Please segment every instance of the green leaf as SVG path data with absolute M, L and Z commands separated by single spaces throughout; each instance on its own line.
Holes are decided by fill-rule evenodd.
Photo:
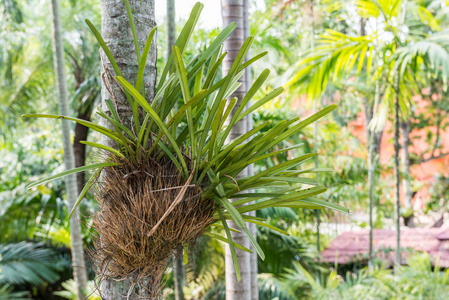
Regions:
M 229 243 L 228 239 L 217 234 L 209 232 L 205 231 L 207 232 L 204 232 L 204 235 L 218 240 L 226 243 L 229 244 Z M 249 253 L 251 253 L 253 252 L 249 249 L 235 242 L 232 242 L 234 246 L 234 247 Z M 232 230 L 233 232 L 232 228 L 229 228 L 231 232 Z M 223 226 L 222 226 L 223 228 L 225 227 Z
M 270 101 L 281 94 L 284 90 L 285 89 L 281 87 L 272 91 L 265 96 L 261 99 L 256 102 L 242 114 L 238 116 L 237 121 L 238 122 L 252 112 L 266 103 Z
M 140 90 L 141 85 L 143 82 L 144 70 L 145 70 L 147 58 L 151 47 L 152 41 L 154 37 L 157 27 L 155 26 L 151 31 L 148 36 L 142 55 L 139 65 L 138 73 L 136 83 L 136 88 L 139 92 Z
M 101 35 L 95 27 L 90 21 L 91 20 L 86 19 L 85 21 L 91 30 L 98 42 L 108 58 L 117 76 L 122 76 L 122 74 L 119 68 L 117 63 L 114 58 L 111 52 L 104 41 Z
M 297 191 L 292 193 L 287 194 L 277 197 L 265 200 L 261 200 L 261 201 L 257 203 L 239 207 L 235 209 L 242 214 L 245 213 L 269 207 L 275 207 L 279 205 L 299 200 L 316 195 L 323 193 L 327 190 L 325 187 L 319 186 L 320 187 L 315 187 Z
M 154 120 L 157 125 L 166 136 L 178 157 L 179 161 L 180 161 L 186 175 L 188 174 L 188 170 L 185 161 L 181 152 L 175 140 L 170 133 L 168 129 L 163 122 L 156 113 L 146 100 L 139 93 L 135 88 L 122 77 L 117 77 L 117 81 L 121 84 L 124 89 L 127 90 L 142 107 L 146 112 L 150 114 L 151 118 Z
M 98 171 L 91 176 L 78 197 L 77 202 L 76 200 L 75 204 L 70 213 L 68 219 L 70 219 L 78 206 L 88 191 L 100 174 L 103 169 L 104 168 L 100 168 Z
M 74 121 L 89 128 L 102 134 L 112 139 L 121 144 L 123 144 L 122 140 L 116 136 L 119 134 L 107 128 L 91 122 L 85 120 L 64 116 L 59 115 L 39 114 L 25 114 L 21 116 L 24 117 L 33 117 L 42 118 L 61 119 L 65 119 L 69 120 Z
M 229 200 L 223 197 L 216 197 L 217 200 L 227 211 L 229 213 L 236 224 L 238 226 L 244 230 L 244 231 L 255 248 L 260 258 L 263 260 L 265 259 L 265 256 L 262 250 L 253 236 L 249 231 L 244 220 L 241 215 L 238 211 L 229 201 Z
M 125 6 L 127 13 L 128 18 L 129 20 L 130 26 L 132 33 L 135 49 L 137 57 L 137 62 L 140 63 L 141 58 L 140 54 L 140 50 L 138 40 L 136 29 L 132 13 L 132 9 L 131 8 L 128 0 L 124 0 Z
M 89 145 L 90 146 L 105 150 L 116 155 L 120 157 L 125 158 L 125 156 L 121 153 L 115 149 L 101 144 L 85 141 L 80 141 L 81 144 Z
M 229 71 L 228 75 L 224 78 L 225 80 L 216 97 L 217 101 L 215 101 L 212 107 L 209 115 L 206 120 L 203 128 L 205 129 L 202 134 L 198 146 L 198 154 L 199 156 L 203 148 L 210 128 L 216 111 L 217 110 L 221 100 L 223 100 L 229 86 L 237 72 L 238 68 L 243 61 L 247 53 L 254 38 L 249 36 L 245 41 L 235 59 Z M 200 160 L 200 157 L 197 158 Z
M 94 169 L 121 165 L 118 163 L 111 163 L 105 162 L 107 163 L 102 163 L 85 166 L 69 170 L 64 171 L 55 175 L 44 178 L 34 182 L 26 186 L 27 189 L 29 189 L 60 178 L 69 175 Z
M 180 49 L 181 54 L 184 52 L 192 34 L 197 23 L 201 12 L 203 8 L 203 4 L 197 2 L 193 8 L 190 15 L 188 20 L 182 30 L 177 40 L 175 45 Z M 167 75 L 173 62 L 174 57 L 172 52 L 163 70 L 158 87 L 159 90 L 164 83 Z
M 231 233 L 228 227 L 226 220 L 225 220 L 223 215 L 221 209 L 217 209 L 217 211 L 222 221 L 222 223 L 225 229 L 228 242 L 230 248 L 231 254 L 233 260 L 234 268 L 235 268 L 237 281 L 240 281 L 241 277 L 239 265 L 234 246 L 234 242 L 233 242 Z
M 268 228 L 272 230 L 288 236 L 290 235 L 289 233 L 276 227 L 266 223 L 255 220 L 247 220 L 247 222 L 254 223 L 254 224 Z
M 180 83 L 183 96 L 184 104 L 187 104 L 190 100 L 190 95 L 186 72 L 179 48 L 174 45 L 173 50 L 175 66 L 178 76 Z M 191 107 L 188 107 L 186 112 L 187 116 L 187 120 L 188 126 L 187 124 L 190 134 L 190 141 L 191 145 L 192 157 L 196 157 L 196 141 L 195 137 L 192 111 Z M 193 165 L 193 160 L 192 163 Z

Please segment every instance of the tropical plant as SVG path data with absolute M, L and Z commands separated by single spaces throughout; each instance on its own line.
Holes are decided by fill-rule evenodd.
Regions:
M 7 284 L 5 284 L 0 287 L 0 300 L 17 299 L 29 299 L 25 296 L 27 296 L 27 293 L 25 292 L 13 292 L 13 287 Z M 1 272 L 1 268 L 0 270 L 0 281 L 2 277 Z M 1 255 L 0 254 L 0 264 L 2 259 Z
M 127 128 L 129 121 L 121 119 L 112 100 L 106 101 L 111 116 L 99 108 L 98 115 L 110 123 L 113 129 L 67 116 L 34 114 L 23 116 L 71 120 L 84 125 L 113 141 L 113 147 L 89 142 L 83 142 L 107 152 L 104 162 L 78 168 L 36 181 L 27 187 L 32 188 L 58 178 L 83 171 L 95 170 L 79 197 L 72 213 L 92 185 L 97 184 L 97 198 L 102 208 L 92 217 L 99 236 L 94 257 L 99 273 L 110 278 L 123 278 L 138 271 L 140 279 L 151 274 L 153 292 L 157 293 L 158 285 L 168 260 L 176 249 L 204 234 L 228 243 L 230 247 L 238 280 L 240 275 L 234 248 L 251 251 L 232 241 L 230 231 L 244 231 L 262 259 L 266 256 L 247 227 L 248 221 L 275 230 L 281 231 L 257 218 L 243 214 L 268 207 L 282 206 L 323 209 L 329 208 L 344 212 L 349 210 L 333 203 L 310 198 L 327 190 L 312 179 L 299 175 L 327 171 L 327 169 L 293 169 L 317 154 L 307 154 L 267 169 L 253 176 L 234 179 L 245 167 L 274 154 L 265 152 L 336 108 L 332 105 L 301 121 L 297 118 L 282 121 L 265 133 L 259 132 L 268 124 L 263 124 L 226 143 L 233 126 L 245 116 L 282 93 L 282 88 L 275 89 L 246 109 L 246 105 L 267 78 L 270 71 L 266 70 L 256 79 L 228 124 L 224 123 L 237 101 L 225 99 L 239 86 L 238 80 L 246 67 L 267 53 L 263 53 L 243 62 L 254 37 L 246 40 L 228 74 L 216 83 L 214 79 L 226 53 L 221 55 L 221 46 L 235 28 L 235 24 L 228 25 L 206 49 L 186 65 L 182 56 L 203 6 L 198 2 L 179 37 L 159 80 L 154 99 L 149 104 L 144 96 L 146 92 L 142 82 L 147 57 L 156 29 L 151 30 L 141 56 L 138 55 L 139 67 L 135 87 L 123 78 L 118 65 L 99 33 L 91 23 L 87 22 L 116 72 L 115 80 L 120 84 L 133 111 L 132 126 Z M 176 112 L 172 109 L 179 98 L 185 103 Z M 137 47 L 138 43 L 133 20 L 129 13 L 131 26 Z M 229 228 L 226 220 L 233 220 L 239 229 Z M 256 188 L 261 191 L 248 194 L 238 194 L 243 191 Z M 242 198 L 231 203 L 228 198 Z M 288 148 L 279 150 L 276 154 L 288 151 Z M 224 229 L 226 237 L 217 234 Z M 254 204 L 242 205 L 255 200 Z M 128 12 L 131 7 L 125 2 Z M 268 193 L 262 189 L 271 189 Z M 102 180 L 98 181 L 101 172 Z
M 67 84 L 65 73 L 64 50 L 64 46 L 62 36 L 61 20 L 59 10 L 59 0 L 51 0 L 52 22 L 52 32 L 53 50 L 54 64 L 59 103 L 59 113 L 62 115 L 69 115 L 69 106 Z M 73 268 L 74 276 L 75 280 L 78 285 L 78 295 L 80 299 L 85 297 L 83 289 L 87 284 L 87 273 L 85 268 L 85 264 L 82 235 L 81 234 L 81 225 L 77 220 L 79 213 L 79 207 L 74 212 L 74 218 L 70 220 L 70 227 L 72 259 L 74 264 L 78 268 Z M 69 121 L 63 119 L 62 124 L 62 130 L 64 161 L 65 169 L 68 170 L 75 168 L 75 162 L 71 139 L 71 130 Z M 74 173 L 65 177 L 67 194 L 67 199 L 69 206 L 74 206 L 77 196 L 77 179 Z
M 0 252 L 2 259 L 0 262 L 0 268 L 2 271 L 2 276 L 0 279 L 0 285 L 8 284 L 13 285 L 30 284 L 34 286 L 38 286 L 47 282 L 52 283 L 59 279 L 59 276 L 57 272 L 59 269 L 58 265 L 55 265 L 54 254 L 51 249 L 43 248 L 42 243 L 37 243 L 19 242 L 21 243 L 0 244 Z
M 62 283 L 62 288 L 63 286 L 64 290 L 54 292 L 53 294 L 61 297 L 65 299 L 74 300 L 75 300 L 79 299 L 78 294 L 79 293 L 78 288 L 78 284 L 72 279 L 71 279 Z M 93 287 L 95 287 L 95 285 L 93 281 L 89 281 L 87 284 L 87 289 L 83 293 L 88 296 L 83 300 L 101 300 L 101 298 L 98 294 L 93 291 Z
M 379 25 L 372 33 L 356 37 L 329 29 L 317 42 L 317 48 L 297 64 L 300 69 L 291 79 L 287 86 L 297 86 L 307 94 L 308 98 L 313 99 L 323 94 L 329 83 L 336 82 L 354 75 L 364 79 L 368 83 L 376 86 L 374 96 L 366 100 L 365 110 L 367 118 L 370 123 L 368 127 L 368 144 L 369 154 L 368 159 L 370 204 L 374 201 L 373 191 L 376 150 L 375 144 L 380 144 L 380 138 L 375 131 L 382 131 L 388 114 L 388 110 L 392 111 L 393 118 L 395 123 L 395 154 L 394 158 L 396 190 L 395 192 L 396 204 L 397 249 L 399 249 L 399 229 L 400 213 L 399 190 L 400 179 L 399 160 L 399 146 L 400 112 L 404 118 L 408 115 L 412 102 L 412 93 L 419 90 L 421 68 L 426 65 L 445 74 L 447 70 L 447 43 L 449 39 L 447 34 L 443 32 L 434 37 L 429 29 L 439 31 L 437 20 L 422 1 L 416 1 L 358 0 L 356 6 L 358 15 L 362 18 L 374 18 Z M 370 209 L 370 224 L 372 224 L 372 209 Z M 400 258 L 397 251 L 396 257 L 398 263 Z

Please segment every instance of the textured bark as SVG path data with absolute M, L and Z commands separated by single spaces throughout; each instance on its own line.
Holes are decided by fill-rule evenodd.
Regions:
M 167 33 L 167 60 L 171 53 L 172 47 L 176 42 L 176 27 L 175 18 L 176 14 L 175 7 L 175 0 L 167 0 L 167 29 L 166 27 Z
M 400 89 L 399 88 L 399 75 L 396 75 L 395 90 L 396 95 L 394 105 L 395 122 L 394 141 L 394 151 L 395 149 L 394 158 L 394 164 L 395 186 L 395 190 L 396 228 L 396 238 L 395 261 L 395 265 L 400 267 L 401 263 L 400 236 L 400 181 L 399 156 L 400 146 L 399 142 L 400 136 L 399 129 L 400 125 L 399 112 Z
M 175 0 L 167 0 L 166 22 L 167 40 L 167 61 L 172 51 L 172 47 L 176 42 L 176 30 L 175 15 L 176 17 L 175 8 Z M 185 273 L 185 268 L 182 255 L 179 255 L 174 258 L 173 274 L 174 272 L 175 300 L 185 300 L 183 288 L 186 284 Z
M 258 255 L 254 247 L 252 245 L 251 250 L 254 252 L 250 254 L 251 283 L 251 300 L 259 300 L 258 283 Z M 249 5 L 249 0 L 243 0 L 243 17 L 244 39 L 248 38 L 250 35 Z M 248 90 L 251 85 L 252 81 L 252 76 L 251 67 L 248 67 L 244 75 L 246 84 L 246 90 Z M 253 118 L 252 113 L 246 117 L 247 121 L 247 132 L 253 128 Z M 250 231 L 253 236 L 257 238 L 257 231 L 256 224 L 250 222 L 248 225 Z M 254 175 L 254 166 L 252 163 L 248 168 L 248 176 Z M 256 216 L 256 212 L 254 211 L 248 213 L 252 216 Z M 247 105 L 248 109 L 252 105 L 251 100 Z M 250 55 L 250 51 L 249 50 L 247 54 L 247 60 Z M 252 205 L 254 202 L 251 202 Z
M 185 268 L 183 260 L 183 257 L 180 255 L 174 259 L 174 271 L 175 291 L 175 299 L 178 300 L 184 300 L 185 298 L 183 290 L 183 288 L 186 284 L 185 273 Z
M 136 80 L 138 69 L 138 64 L 130 26 L 123 0 L 101 0 L 102 26 L 102 36 L 118 64 L 124 78 L 134 85 Z M 155 299 L 150 296 L 152 291 L 151 278 L 139 278 L 135 274 L 124 278 L 104 278 L 101 288 L 103 300 L 131 299 Z M 102 73 L 102 109 L 107 112 L 109 111 L 104 101 L 110 100 L 115 104 L 118 114 L 125 126 L 132 129 L 132 110 L 124 94 L 112 76 L 116 76 L 113 69 L 104 52 L 101 49 Z M 147 38 L 152 28 L 156 25 L 154 14 L 154 0 L 129 0 L 132 9 L 141 53 Z M 144 83 L 147 101 L 151 102 L 155 94 L 156 72 L 156 44 L 154 40 L 148 56 L 144 78 Z M 102 143 L 108 146 L 115 147 L 114 142 L 109 139 L 102 137 Z M 112 127 L 110 123 L 104 121 L 104 126 Z M 138 278 L 140 284 L 136 284 Z
M 243 13 L 244 9 L 243 0 L 221 0 L 222 8 L 223 25 L 226 26 L 232 22 L 236 22 L 237 28 L 224 44 L 224 50 L 228 53 L 223 62 L 223 74 L 227 74 L 239 51 L 244 41 L 244 28 Z M 237 256 L 241 273 L 241 281 L 237 282 L 235 271 L 229 247 L 226 246 L 225 254 L 226 268 L 226 300 L 232 300 L 251 299 L 251 281 L 250 254 L 239 249 L 236 249 Z M 246 132 L 247 126 L 247 119 L 243 119 L 236 124 L 230 133 L 229 137 L 231 140 Z M 237 97 L 238 101 L 231 114 L 230 119 L 235 111 L 240 105 L 246 90 L 245 78 L 244 75 L 241 79 L 242 84 L 238 90 L 231 97 Z M 241 233 L 232 232 L 232 237 L 234 241 L 248 248 L 250 244 L 245 234 Z M 238 178 L 247 176 L 248 170 L 246 169 L 239 174 Z M 233 222 L 229 222 L 229 227 L 238 228 Z
M 315 43 L 314 36 L 315 32 L 314 11 L 314 1 L 310 0 L 309 5 L 310 10 L 311 30 L 311 47 L 312 53 L 314 50 Z M 316 240 L 317 252 L 319 253 L 321 252 L 320 243 L 320 210 L 315 210 L 316 220 L 316 234 L 317 242 Z M 317 120 L 314 124 L 314 149 L 317 154 L 319 150 L 318 129 L 318 124 Z M 318 110 L 317 103 L 318 99 L 313 99 L 313 109 L 314 115 Z M 315 156 L 315 168 L 319 168 L 319 161 L 318 156 Z M 318 180 L 318 175 L 316 175 L 316 179 Z M 318 258 L 319 260 L 319 255 Z
M 375 175 L 376 167 L 378 163 L 380 152 L 380 146 L 383 133 L 383 130 L 379 132 L 376 132 L 369 129 L 369 124 L 376 113 L 380 97 L 380 87 L 379 82 L 376 82 L 375 95 L 374 103 L 372 106 L 370 103 L 365 97 L 364 102 L 364 106 L 366 118 L 365 119 L 365 126 L 367 133 L 367 141 L 368 155 L 367 159 L 368 167 L 368 185 L 369 207 L 369 224 L 370 228 L 369 237 L 369 267 L 372 268 L 373 266 L 374 251 L 373 244 L 373 231 L 374 227 L 373 223 L 374 197 Z
M 404 200 L 405 208 L 407 209 L 407 213 L 412 212 L 412 214 L 404 217 L 404 222 L 406 226 L 411 227 L 415 227 L 414 220 L 412 200 L 413 196 L 410 168 L 411 166 L 409 149 L 410 143 L 410 118 L 401 123 L 402 133 L 402 171 L 403 175 L 402 184 Z
M 130 26 L 123 0 L 101 0 L 101 10 L 102 16 L 101 20 L 102 34 L 104 40 L 118 64 L 124 78 L 134 85 L 137 77 L 138 68 L 138 64 Z M 116 109 L 123 123 L 129 128 L 131 128 L 132 118 L 132 110 L 124 94 L 121 89 L 111 76 L 115 76 L 113 69 L 104 52 L 100 49 L 102 66 L 101 65 L 102 83 L 102 109 L 106 112 L 110 112 L 104 101 L 109 100 L 116 105 Z M 142 53 L 147 37 L 152 28 L 156 25 L 154 14 L 154 0 L 148 0 L 144 1 L 136 0 L 130 0 L 129 2 L 132 9 L 139 43 L 140 51 Z M 147 101 L 151 102 L 155 95 L 156 69 L 156 58 L 157 54 L 156 47 L 155 38 L 152 44 L 148 57 L 145 71 L 144 80 Z M 102 137 L 102 143 L 108 146 L 115 147 L 115 143 L 108 138 Z M 112 125 L 104 120 L 102 125 L 112 129 Z
M 70 115 L 68 100 L 67 84 L 65 74 L 64 49 L 62 37 L 62 31 L 60 21 L 59 8 L 59 4 L 58 0 L 51 0 L 52 18 L 52 30 L 53 44 L 54 64 L 59 101 L 59 113 L 62 115 Z M 77 209 L 70 220 L 70 226 L 71 248 L 73 266 L 74 274 L 74 278 L 77 284 L 78 299 L 84 299 L 85 296 L 83 291 L 87 286 L 87 275 L 85 267 L 83 244 L 81 233 L 81 227 L 78 218 L 79 211 Z M 64 159 L 65 169 L 68 170 L 75 168 L 73 150 L 71 146 L 71 123 L 67 120 L 61 120 L 62 124 L 62 130 L 64 153 Z M 66 182 L 68 209 L 72 209 L 75 204 L 77 197 L 77 185 L 75 175 L 66 176 Z
M 89 133 L 89 128 L 76 122 L 75 127 L 75 133 L 73 146 L 73 150 L 75 163 L 75 167 L 80 167 L 85 165 L 86 155 L 86 145 L 79 142 L 82 141 L 86 141 Z M 85 172 L 81 172 L 76 174 L 77 188 L 78 193 L 80 193 L 84 187 L 85 181 Z M 88 108 L 84 114 L 80 112 L 77 116 L 78 119 L 89 121 L 91 120 L 92 108 Z

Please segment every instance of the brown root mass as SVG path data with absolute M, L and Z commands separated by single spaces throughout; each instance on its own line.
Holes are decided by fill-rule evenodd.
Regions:
M 134 165 L 126 161 L 120 161 L 120 166 L 105 168 L 96 188 L 96 198 L 100 205 L 100 209 L 93 216 L 93 226 L 98 235 L 94 240 L 95 251 L 91 253 L 92 260 L 98 274 L 102 274 L 103 279 L 107 277 L 119 280 L 136 273 L 140 279 L 151 277 L 152 290 L 161 283 L 165 269 L 176 250 L 181 248 L 183 243 L 192 242 L 203 233 L 206 227 L 211 224 L 214 206 L 211 200 L 204 201 L 201 196 L 201 188 L 196 186 L 189 186 L 186 191 L 181 202 L 170 212 L 149 238 L 148 234 L 169 208 L 186 182 L 174 164 L 170 161 L 160 164 L 150 160 L 148 164 L 136 169 Z

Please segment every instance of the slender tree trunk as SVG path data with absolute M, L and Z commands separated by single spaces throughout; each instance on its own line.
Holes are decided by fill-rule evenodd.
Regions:
M 399 74 L 397 74 L 395 81 L 395 100 L 394 104 L 395 122 L 394 147 L 395 151 L 394 156 L 394 162 L 395 184 L 395 190 L 396 222 L 396 238 L 395 261 L 395 265 L 400 267 L 401 263 L 400 236 L 400 173 L 399 156 L 400 146 L 399 142 L 400 136 L 399 127 L 400 129 L 399 108 L 400 93 L 399 84 Z
M 175 19 L 176 15 L 175 6 L 175 0 L 167 0 L 167 13 L 166 17 L 167 25 L 166 31 L 167 29 L 167 60 L 170 55 L 172 50 L 172 46 L 175 45 L 176 41 L 176 24 Z
M 315 35 L 314 9 L 314 1 L 310 0 L 310 9 L 311 31 L 311 49 L 313 53 L 315 46 L 314 33 Z M 318 255 L 321 251 L 320 242 L 320 222 L 321 224 L 320 215 L 320 210 L 315 210 L 316 220 L 316 235 L 317 239 L 316 243 Z M 318 153 L 319 147 L 318 142 L 319 144 L 318 137 L 318 122 L 314 122 L 314 136 L 315 152 Z M 317 113 L 318 109 L 317 104 L 318 99 L 313 99 L 313 114 Z M 318 156 L 315 156 L 315 167 L 318 168 L 319 166 L 319 161 Z M 318 180 L 318 175 L 316 175 L 316 179 Z M 319 260 L 319 255 L 318 258 Z
M 372 119 L 377 112 L 377 109 L 380 97 L 380 89 L 379 82 L 376 82 L 375 93 L 374 105 L 372 107 L 366 99 L 364 103 L 366 120 L 365 127 L 367 132 L 368 164 L 368 184 L 369 206 L 369 223 L 370 227 L 369 246 L 369 264 L 370 268 L 373 267 L 374 250 L 373 245 L 373 232 L 374 228 L 373 221 L 374 199 L 375 173 L 376 167 L 380 152 L 380 145 L 383 131 L 379 132 L 374 131 L 369 129 L 369 124 Z
M 86 157 L 86 145 L 79 142 L 87 140 L 89 132 L 89 128 L 76 122 L 75 127 L 75 131 L 73 147 L 74 157 L 75 163 L 75 167 L 80 167 L 85 165 Z M 77 188 L 78 193 L 80 193 L 84 187 L 85 181 L 85 172 L 81 172 L 76 174 Z M 79 112 L 77 116 L 78 119 L 89 121 L 91 120 L 92 108 L 88 108 L 84 113 Z
M 244 14 L 243 16 L 244 7 L 243 0 L 221 0 L 222 10 L 223 26 L 226 26 L 232 22 L 236 23 L 237 27 L 230 37 L 224 42 L 224 50 L 228 53 L 223 62 L 223 74 L 227 74 L 233 63 L 244 41 Z M 236 249 L 237 257 L 239 263 L 241 274 L 241 281 L 237 282 L 236 276 L 231 254 L 227 245 L 225 251 L 226 273 L 226 300 L 232 300 L 251 299 L 251 281 L 250 254 L 239 249 Z M 245 133 L 247 129 L 247 119 L 243 119 L 236 124 L 230 134 L 231 140 Z M 246 90 L 245 77 L 241 77 L 242 84 L 232 97 L 237 97 L 238 101 L 231 113 L 230 119 L 235 111 L 240 105 Z M 232 232 L 232 237 L 235 242 L 239 243 L 245 247 L 250 247 L 250 244 L 245 234 L 241 233 Z M 248 173 L 247 168 L 239 174 L 238 178 L 246 177 Z M 233 222 L 229 221 L 229 227 L 237 228 Z
M 253 253 L 250 254 L 251 281 L 251 300 L 259 300 L 258 281 L 258 256 L 255 249 L 251 244 Z M 248 38 L 250 35 L 249 4 L 249 0 L 244 0 L 243 5 L 244 5 L 243 10 L 244 39 Z M 251 87 L 252 77 L 251 67 L 248 67 L 245 73 L 246 91 Z M 253 128 L 253 117 L 252 113 L 246 117 L 247 121 L 247 132 Z M 248 226 L 250 231 L 253 236 L 257 238 L 257 228 L 255 223 L 249 223 Z M 248 168 L 248 176 L 254 175 L 254 166 L 252 163 Z M 256 212 L 254 211 L 249 214 L 256 217 Z M 251 100 L 247 105 L 248 109 L 252 105 Z M 249 50 L 247 54 L 247 60 L 250 55 L 250 51 Z
M 175 259 L 174 264 L 174 272 L 175 292 L 175 299 L 178 300 L 183 300 L 185 299 L 184 295 L 183 288 L 186 284 L 184 263 L 182 255 L 178 255 Z
M 52 23 L 54 64 L 59 100 L 59 111 L 61 115 L 70 115 L 69 111 L 67 86 L 65 74 L 64 49 L 62 37 L 62 31 L 60 21 L 59 8 L 59 4 L 58 0 L 51 0 L 52 18 Z M 77 209 L 70 220 L 71 250 L 74 274 L 74 278 L 77 284 L 78 299 L 84 299 L 85 295 L 83 291 L 87 286 L 87 275 L 85 267 L 83 244 L 81 233 L 81 226 L 77 219 L 79 211 Z M 69 170 L 74 168 L 74 159 L 73 150 L 71 147 L 71 132 L 69 120 L 62 120 L 62 130 L 64 153 L 64 159 L 65 169 Z M 75 175 L 70 175 L 66 177 L 66 184 L 68 205 L 68 209 L 72 209 L 77 199 L 77 185 Z
M 411 177 L 410 168 L 411 166 L 409 149 L 410 143 L 410 117 L 406 121 L 402 122 L 401 126 L 402 130 L 402 150 L 403 154 L 402 159 L 402 171 L 403 175 L 402 184 L 404 199 L 404 203 L 407 210 L 407 215 L 404 220 L 405 225 L 409 227 L 415 227 L 414 220 L 412 198 L 413 198 L 413 194 L 411 182 Z M 411 213 L 409 216 L 408 214 Z
M 166 4 L 167 8 L 166 15 L 166 21 L 167 27 L 166 26 L 167 35 L 167 61 L 171 53 L 172 47 L 176 42 L 176 30 L 175 15 L 176 17 L 175 8 L 175 0 L 167 0 Z M 182 255 L 179 255 L 174 258 L 173 275 L 174 273 L 175 299 L 178 300 L 185 300 L 183 289 L 186 283 L 185 276 L 185 268 Z
M 123 0 L 101 0 L 102 35 L 118 64 L 125 79 L 134 85 L 136 80 L 138 68 L 137 58 L 132 38 L 132 34 Z M 132 299 L 151 299 L 152 282 L 150 277 L 146 278 L 138 278 L 136 272 L 125 278 L 113 278 L 105 276 L 101 285 L 102 299 L 107 300 Z M 110 100 L 116 105 L 116 109 L 125 126 L 132 129 L 132 109 L 128 104 L 125 96 L 113 78 L 115 74 L 111 65 L 103 51 L 101 49 L 102 74 L 105 79 L 102 83 L 102 110 L 109 112 L 105 101 Z M 141 53 L 151 29 L 156 25 L 154 13 L 154 0 L 129 0 L 133 14 Z M 144 85 L 148 102 L 151 102 L 155 95 L 156 73 L 156 45 L 154 40 L 148 56 L 144 79 Z M 109 139 L 102 137 L 102 144 L 115 148 L 114 142 Z M 103 120 L 103 126 L 112 127 L 110 123 Z M 140 279 L 140 285 L 134 284 Z M 109 94 L 110 89 L 113 95 Z

